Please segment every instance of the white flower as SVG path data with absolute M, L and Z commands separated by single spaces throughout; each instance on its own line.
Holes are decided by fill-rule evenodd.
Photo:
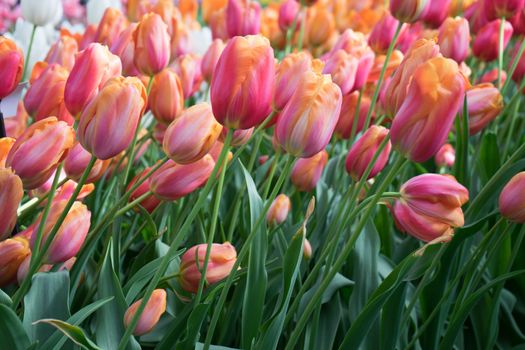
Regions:
M 204 27 L 199 30 L 190 30 L 189 35 L 189 52 L 196 54 L 201 56 L 205 54 L 212 42 L 212 34 L 210 28 Z
M 44 26 L 48 24 L 54 24 L 62 18 L 63 11 L 62 4 L 61 0 L 21 0 L 21 6 L 22 16 L 28 21 L 33 24 L 39 26 Z

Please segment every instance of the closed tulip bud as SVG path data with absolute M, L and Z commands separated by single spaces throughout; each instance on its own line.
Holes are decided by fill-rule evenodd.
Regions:
M 226 7 L 226 26 L 227 32 L 230 38 L 237 36 L 242 36 L 258 34 L 260 30 L 261 16 L 261 9 L 260 5 L 257 1 L 245 0 L 228 0 L 228 3 Z
M 249 129 L 239 129 L 234 131 L 232 137 L 231 143 L 230 143 L 232 147 L 235 147 L 243 145 L 247 143 L 250 139 L 254 131 L 254 127 Z M 228 130 L 225 128 L 223 128 L 222 131 L 219 136 L 219 141 L 223 143 L 224 143 L 225 140 L 227 135 Z
M 386 60 L 386 55 L 382 54 L 383 55 L 377 55 L 374 60 L 373 65 L 368 76 L 367 82 L 370 83 L 377 84 L 380 75 Z M 385 76 L 388 80 L 400 65 L 404 57 L 403 53 L 398 49 L 392 51 L 391 55 L 387 64 L 384 77 Z M 383 83 L 385 84 L 381 86 L 382 92 L 386 83 L 386 78 Z
M 470 28 L 472 33 L 477 34 L 481 28 L 485 26 L 489 21 L 486 14 L 484 10 L 483 1 L 475 1 L 466 8 L 464 12 L 464 17 L 468 20 Z
M 45 60 L 48 64 L 58 64 L 64 67 L 69 71 L 73 68 L 75 61 L 75 57 L 78 51 L 78 44 L 76 40 L 72 36 L 66 35 L 62 35 L 50 48 L 46 57 Z
M 291 202 L 288 196 L 284 194 L 279 194 L 272 203 L 266 215 L 266 220 L 269 225 L 279 225 L 285 221 L 291 208 Z
M 184 97 L 182 84 L 177 74 L 172 69 L 168 68 L 155 75 L 155 76 L 151 85 L 151 89 L 148 97 L 149 107 L 158 123 L 169 124 L 180 114 L 184 107 Z
M 510 21 L 512 25 L 514 30 L 514 34 L 518 35 L 522 35 L 525 34 L 525 7 L 523 10 L 514 14 L 510 19 Z
M 435 162 L 438 167 L 448 167 L 450 168 L 454 165 L 455 161 L 455 151 L 451 144 L 447 143 L 440 148 L 436 154 L 435 158 Z
M 324 6 L 315 6 L 308 8 L 306 19 L 306 27 L 307 31 L 305 35 L 306 41 L 310 46 L 318 47 L 328 42 L 336 32 L 336 28 L 335 19 L 333 13 Z
M 27 239 L 23 237 L 13 237 L 0 242 L 0 288 L 16 281 L 17 273 L 19 267 L 27 256 L 31 253 Z
M 134 63 L 138 70 L 144 74 L 151 76 L 163 70 L 168 65 L 170 57 L 170 37 L 168 33 L 168 28 L 159 15 L 152 13 L 144 15 L 133 33 L 134 49 Z
M 138 76 L 140 73 L 135 66 L 134 61 L 134 45 L 132 37 L 135 30 L 137 26 L 137 23 L 131 23 L 126 29 L 121 32 L 115 40 L 113 40 L 110 50 L 113 54 L 119 57 L 121 62 L 122 68 L 122 75 L 127 76 Z
M 466 92 L 469 123 L 469 131 L 472 136 L 483 129 L 493 120 L 499 115 L 503 108 L 503 98 L 499 90 L 491 83 L 482 83 L 471 88 Z M 461 104 L 458 111 L 462 115 L 463 108 L 463 104 Z
M 211 82 L 214 70 L 225 46 L 225 43 L 220 39 L 215 39 L 208 48 L 201 61 L 201 69 L 202 75 L 205 81 L 209 83 Z
M 281 31 L 286 33 L 291 27 L 295 20 L 295 26 L 294 31 L 300 28 L 300 24 L 302 19 L 299 13 L 300 11 L 300 7 L 299 3 L 294 0 L 285 0 L 281 5 L 279 9 L 278 22 L 279 27 Z
M 324 149 L 322 151 L 309 158 L 301 158 L 297 160 L 292 169 L 291 176 L 291 181 L 298 191 L 309 192 L 315 188 L 323 172 L 328 160 L 328 154 Z
M 464 224 L 464 218 L 461 206 L 465 204 L 469 198 L 468 190 L 456 181 L 452 176 L 426 173 L 413 178 L 403 184 L 400 190 L 401 194 L 401 198 L 394 204 L 393 212 L 398 225 L 402 230 L 423 241 L 428 242 L 445 235 L 451 235 L 454 227 L 462 227 Z
M 354 143 L 350 149 L 346 159 L 346 169 L 350 176 L 356 181 L 360 180 L 363 177 L 366 170 L 373 158 L 380 145 L 388 135 L 389 130 L 381 126 L 377 126 L 373 125 Z M 384 168 L 388 161 L 391 148 L 391 143 L 389 140 L 381 152 L 374 165 L 367 179 L 373 178 Z
M 304 259 L 308 260 L 311 259 L 312 255 L 312 248 L 310 243 L 308 239 L 305 238 L 304 240 L 303 251 L 303 255 Z
M 80 179 L 88 165 L 91 158 L 91 154 L 83 148 L 81 144 L 77 142 L 69 151 L 64 160 L 64 171 L 70 179 L 77 181 Z M 103 160 L 97 159 L 86 180 L 86 183 L 91 183 L 95 182 L 103 176 L 108 167 L 111 160 Z
M 4 138 L 0 138 L 0 169 L 5 167 L 6 161 L 8 154 L 12 147 L 15 142 L 15 139 L 10 137 L 2 137 Z
M 51 243 L 44 259 L 45 263 L 54 264 L 64 262 L 76 255 L 83 244 L 89 230 L 90 224 L 91 214 L 85 205 L 80 202 L 74 202 L 57 232 Z M 68 200 L 56 200 L 51 206 L 48 217 L 44 224 L 42 239 L 42 244 L 47 241 L 50 232 L 65 209 Z M 38 232 L 39 226 L 42 225 L 42 216 L 40 216 L 35 224 L 33 232 Z M 30 241 L 33 248 L 36 240 L 36 234 L 33 234 Z
M 368 42 L 371 48 L 377 53 L 386 53 L 393 39 L 399 23 L 399 21 L 392 16 L 389 12 L 385 10 L 381 18 L 375 25 L 372 30 L 368 39 Z
M 114 157 L 127 148 L 132 140 L 147 103 L 146 89 L 139 79 L 134 77 L 119 77 L 109 80 L 99 93 L 86 107 L 81 114 L 78 129 L 78 138 L 80 143 L 85 149 L 98 158 L 104 160 Z
M 106 45 L 111 48 L 113 42 L 119 35 L 119 34 L 129 26 L 129 22 L 121 11 L 113 7 L 107 7 L 97 27 L 93 37 L 93 41 Z
M 394 147 L 414 162 L 423 162 L 434 156 L 445 141 L 451 128 L 458 110 L 464 99 L 465 88 L 468 82 L 461 72 L 455 61 L 441 57 L 435 57 L 420 65 L 415 71 L 405 100 L 394 118 L 391 128 L 391 137 Z
M 395 18 L 402 22 L 407 23 L 412 23 L 418 21 L 428 5 L 429 0 L 390 0 L 390 11 Z
M 227 31 L 226 24 L 226 9 L 225 7 L 218 10 L 211 15 L 209 22 L 209 26 L 212 32 L 212 38 L 217 39 L 228 40 L 229 38 Z
M 172 122 L 166 131 L 163 143 L 164 152 L 174 161 L 179 164 L 187 164 L 192 163 L 202 158 L 209 152 L 221 133 L 222 127 L 214 118 L 211 107 L 208 103 L 202 102 L 191 107 L 182 112 L 179 117 Z
M 406 54 L 413 43 L 419 39 L 423 38 L 423 32 L 425 28 L 422 22 L 415 22 L 417 23 L 407 24 L 404 30 L 400 34 L 397 43 L 397 47 L 402 53 Z
M 525 223 L 525 198 L 523 194 L 525 190 L 525 172 L 520 172 L 512 177 L 510 181 L 505 185 L 499 196 L 499 208 L 501 215 L 511 221 L 518 223 Z
M 443 23 L 439 29 L 438 41 L 441 53 L 446 57 L 455 60 L 458 64 L 464 61 L 468 55 L 470 40 L 470 32 L 468 22 L 467 20 L 461 17 L 457 17 L 453 18 L 447 18 Z
M 279 25 L 279 7 L 275 2 L 272 6 L 268 6 L 262 10 L 261 19 L 261 24 L 260 33 L 269 39 L 271 46 L 280 50 L 284 50 L 286 41 L 285 33 L 280 30 Z
M 163 165 L 151 176 L 150 183 L 150 190 L 159 198 L 163 200 L 172 201 L 185 196 L 194 191 L 206 183 L 212 172 L 215 165 L 215 162 L 211 155 L 207 155 L 193 163 L 184 165 L 169 160 Z
M 408 92 L 409 84 L 416 69 L 423 63 L 434 57 L 439 56 L 439 47 L 433 40 L 419 39 L 409 49 L 400 65 L 394 74 L 386 90 L 384 103 L 387 115 L 393 117 L 397 112 L 406 98 Z
M 11 233 L 17 221 L 17 210 L 24 193 L 21 179 L 16 175 L 15 175 L 11 169 L 0 168 L 0 211 L 2 214 L 2 218 L 0 221 L 0 240 L 7 238 Z
M 494 60 L 498 57 L 499 47 L 499 32 L 501 20 L 495 20 L 488 23 L 480 29 L 476 36 L 472 46 L 473 55 L 481 60 L 489 62 Z M 503 29 L 503 50 L 506 47 L 512 35 L 513 31 L 512 25 L 508 22 L 505 22 Z
M 332 82 L 329 75 L 322 75 L 311 71 L 306 73 L 304 79 L 278 118 L 275 129 L 275 135 L 278 142 L 285 151 L 297 157 L 306 158 L 311 157 L 325 148 L 329 142 L 338 120 L 341 108 L 342 98 L 341 92 L 338 86 Z
M 276 74 L 275 85 L 274 108 L 279 111 L 283 109 L 290 99 L 293 94 L 299 87 L 302 81 L 305 72 L 312 70 L 321 73 L 324 63 L 319 60 L 312 60 L 311 55 L 303 50 L 302 52 L 292 53 L 284 57 L 277 67 Z
M 66 155 L 68 150 L 73 146 L 75 137 L 73 129 L 64 122 L 58 120 L 54 117 L 50 117 L 34 123 L 26 129 L 22 135 L 16 140 L 9 153 L 6 162 L 6 167 L 11 167 L 22 180 L 25 189 L 34 189 L 45 183 Z
M 37 120 L 41 120 L 50 116 L 56 116 L 58 120 L 62 120 L 72 125 L 74 120 L 66 107 L 64 100 L 64 91 L 69 73 L 67 69 L 57 64 L 50 64 L 40 75 L 36 80 L 32 82 L 24 98 L 24 106 L 28 113 Z
M 356 115 L 356 111 L 359 98 L 359 92 L 356 91 L 343 97 L 340 115 L 336 126 L 334 132 L 337 136 L 343 139 L 349 139 L 351 135 Z M 355 136 L 363 129 L 370 106 L 370 97 L 363 95 L 360 102 L 359 111 L 357 116 L 358 120 L 356 125 Z M 371 121 L 375 120 L 375 115 L 373 112 L 371 116 Z
M 523 10 L 525 4 L 525 0 L 485 0 L 482 2 L 484 6 L 484 11 L 486 15 L 488 20 L 491 20 L 504 17 L 508 19 L 509 18 Z
M 49 0 L 45 1 L 37 0 L 22 0 L 21 3 L 22 16 L 29 22 L 35 25 L 40 26 L 44 26 L 51 23 L 55 22 L 57 18 L 62 18 L 63 9 L 61 0 Z
M 143 199 L 139 204 L 151 214 L 161 203 L 159 199 L 153 195 L 150 195 Z M 146 193 L 149 192 L 150 178 L 148 178 L 143 182 L 135 189 L 130 196 L 129 201 L 131 202 L 137 199 Z M 132 179 L 127 188 L 128 191 L 134 186 L 137 181 L 142 178 L 147 174 L 148 174 L 151 168 L 147 168 Z
M 150 298 L 147 302 L 143 312 L 140 316 L 137 325 L 133 332 L 134 335 L 139 336 L 149 333 L 158 323 L 162 315 L 166 310 L 166 305 L 167 295 L 165 290 L 161 289 L 155 289 L 152 293 Z M 124 315 L 124 324 L 126 328 L 129 326 L 139 307 L 143 299 L 139 299 L 127 309 Z
M 18 85 L 22 77 L 24 62 L 24 55 L 21 49 L 16 46 L 15 42 L 3 36 L 0 36 L 0 75 L 2 78 L 0 82 L 0 100 L 12 93 Z
M 201 62 L 200 57 L 193 54 L 186 54 L 177 58 L 174 65 L 174 70 L 180 78 L 184 95 L 186 99 L 194 95 L 200 88 L 203 79 L 201 71 Z
M 497 83 L 498 79 L 498 75 L 500 74 L 501 82 L 502 86 L 504 84 L 507 78 L 507 73 L 503 70 L 502 69 L 501 73 L 502 74 L 498 73 L 498 68 L 495 68 L 490 70 L 483 74 L 479 80 L 480 83 L 493 83 L 493 84 Z M 518 70 L 517 68 L 516 71 Z
M 449 9 L 451 4 L 451 0 L 428 0 L 428 4 L 424 12 L 422 13 L 421 18 L 424 22 L 434 28 L 439 27 L 447 17 L 449 14 Z
M 359 62 L 357 58 L 343 50 L 339 50 L 332 53 L 327 60 L 323 69 L 323 74 L 330 74 L 333 82 L 339 86 L 342 94 L 345 95 L 353 91 L 356 76 Z
M 64 98 L 66 106 L 72 115 L 78 115 L 83 109 L 98 93 L 108 80 L 121 74 L 122 68 L 119 57 L 111 53 L 106 46 L 96 43 L 92 43 L 77 55 L 75 63 L 67 80 L 64 93 Z
M 179 274 L 179 282 L 182 288 L 187 291 L 192 293 L 196 293 L 202 276 L 201 271 L 204 264 L 207 248 L 207 244 L 200 244 L 192 247 L 184 253 L 181 259 Z M 212 285 L 226 278 L 230 273 L 237 259 L 237 254 L 235 248 L 228 242 L 221 244 L 213 243 L 211 249 L 205 277 L 207 285 Z
M 274 89 L 275 73 L 273 50 L 267 39 L 259 35 L 243 37 L 235 37 L 230 40 L 224 49 L 215 69 L 210 89 L 210 95 L 214 116 L 224 127 L 235 129 L 248 129 L 261 123 L 269 114 L 271 110 Z

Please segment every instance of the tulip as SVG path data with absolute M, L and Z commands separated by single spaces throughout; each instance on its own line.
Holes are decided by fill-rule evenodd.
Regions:
M 188 164 L 193 163 L 205 156 L 210 150 L 218 138 L 222 130 L 222 126 L 214 118 L 211 107 L 208 103 L 202 102 L 191 107 L 182 112 L 179 117 L 172 122 L 166 131 L 163 143 L 164 152 L 174 161 L 179 164 Z
M 58 64 L 64 67 L 70 72 L 75 63 L 75 57 L 78 51 L 78 44 L 76 40 L 72 36 L 66 35 L 61 35 L 57 41 L 52 45 L 47 54 L 45 61 L 49 64 Z
M 1 99 L 11 94 L 16 88 L 22 77 L 24 62 L 24 55 L 21 49 L 16 46 L 15 42 L 3 36 L 0 36 L 0 75 L 2 78 L 0 82 L 0 99 Z
M 306 158 L 311 157 L 325 148 L 329 142 L 338 120 L 341 108 L 342 98 L 341 92 L 338 86 L 332 82 L 329 75 L 322 75 L 311 71 L 305 73 L 304 79 L 278 118 L 275 129 L 276 140 L 285 151 L 297 157 Z
M 392 117 L 397 113 L 402 104 L 406 99 L 410 81 L 411 81 L 415 70 L 423 63 L 434 57 L 439 56 L 439 46 L 432 40 L 421 39 L 415 42 L 409 49 L 400 65 L 394 74 L 386 90 L 384 103 L 387 114 Z
M 455 161 L 455 151 L 452 145 L 451 145 L 447 143 L 440 148 L 436 154 L 435 158 L 435 162 L 438 167 L 447 167 L 451 168 L 454 165 Z
M 91 154 L 83 148 L 80 143 L 76 142 L 74 146 L 69 151 L 64 160 L 64 170 L 68 177 L 73 180 L 78 182 L 88 165 L 91 158 Z M 88 176 L 86 179 L 86 183 L 90 183 L 95 182 L 104 175 L 109 165 L 110 160 L 103 160 L 97 159 Z
M 238 36 L 242 36 L 258 34 L 260 30 L 261 16 L 261 7 L 257 1 L 245 0 L 228 0 L 228 3 L 226 7 L 226 27 L 228 35 L 231 38 Z
M 275 2 L 272 6 L 268 6 L 262 10 L 261 19 L 261 24 L 260 33 L 269 39 L 271 46 L 280 50 L 284 50 L 286 42 L 285 33 L 282 32 L 279 27 L 279 7 Z
M 170 37 L 168 33 L 168 28 L 159 15 L 152 13 L 144 15 L 133 33 L 134 51 L 134 63 L 138 70 L 144 74 L 151 76 L 163 70 L 169 62 L 170 56 Z
M 497 67 L 495 68 L 490 70 L 483 74 L 479 80 L 480 83 L 491 83 L 495 84 L 497 82 L 498 78 L 498 69 Z M 505 82 L 507 78 L 507 74 L 503 69 L 501 72 L 501 84 L 503 85 Z
M 297 160 L 292 169 L 291 176 L 291 182 L 299 191 L 306 192 L 312 191 L 316 186 L 320 178 L 328 160 L 328 154 L 324 149 L 322 151 L 309 158 L 301 158 Z
M 503 97 L 497 88 L 491 83 L 482 83 L 471 88 L 466 92 L 469 123 L 469 131 L 471 136 L 479 132 L 483 129 L 493 120 L 499 115 L 503 108 Z M 463 105 L 459 106 L 459 112 L 462 113 Z
M 19 100 L 17 107 L 16 114 L 10 118 L 4 119 L 5 127 L 7 136 L 15 138 L 18 138 L 24 131 L 26 129 L 29 116 L 26 111 L 22 100 Z
M 525 33 L 525 7 L 523 10 L 514 14 L 514 16 L 509 19 L 513 27 L 515 35 L 524 35 Z
M 428 0 L 428 3 L 424 11 L 421 15 L 421 19 L 427 24 L 434 28 L 439 27 L 447 17 L 449 13 L 449 9 L 451 4 L 451 0 Z
M 224 49 L 215 69 L 210 89 L 210 95 L 214 116 L 224 127 L 235 129 L 248 129 L 261 123 L 270 114 L 274 88 L 275 74 L 273 51 L 267 38 L 257 35 L 255 36 L 235 37 L 230 40 Z
M 157 324 L 161 316 L 166 310 L 166 301 L 167 295 L 165 290 L 161 289 L 156 289 L 152 292 L 151 296 L 147 302 L 142 314 L 141 314 L 135 329 L 134 328 L 133 334 L 137 336 L 143 335 L 149 333 Z M 126 328 L 129 326 L 143 300 L 139 299 L 127 309 L 124 315 L 124 324 Z
M 355 91 L 356 92 L 343 96 L 341 110 L 339 118 L 334 131 L 337 136 L 344 139 L 349 139 L 351 136 L 353 126 L 356 115 L 356 111 L 359 98 L 359 92 Z M 363 129 L 370 106 L 370 97 L 363 95 L 360 102 L 359 111 L 357 116 L 358 120 L 356 126 L 355 135 Z M 375 120 L 375 115 L 373 112 L 371 116 L 371 121 Z
M 407 23 L 412 23 L 418 21 L 424 12 L 428 4 L 429 0 L 390 0 L 390 11 L 395 18 L 402 22 Z
M 234 130 L 230 144 L 233 147 L 235 147 L 243 145 L 247 143 L 250 139 L 254 131 L 253 127 L 249 129 L 242 129 Z M 225 140 L 227 135 L 228 130 L 225 128 L 223 128 L 222 131 L 219 136 L 219 141 L 224 143 Z
M 140 73 L 135 66 L 134 61 L 134 46 L 132 37 L 135 30 L 137 26 L 137 23 L 133 23 L 128 27 L 121 32 L 112 43 L 110 50 L 113 54 L 119 57 L 121 62 L 122 68 L 122 75 L 127 76 L 138 76 Z
M 393 211 L 396 222 L 400 228 L 415 237 L 426 242 L 445 236 L 451 236 L 453 227 L 460 227 L 464 225 L 464 218 L 461 206 L 467 202 L 469 198 L 468 190 L 456 181 L 452 176 L 426 173 L 413 178 L 403 184 L 400 190 L 401 198 L 395 202 Z
M 393 39 L 399 23 L 388 11 L 384 11 L 383 15 L 379 21 L 375 25 L 372 30 L 368 39 L 368 42 L 371 48 L 377 53 L 386 53 Z M 406 28 L 406 25 L 403 27 Z
M 314 6 L 309 8 L 306 17 L 306 24 L 305 26 L 307 30 L 305 34 L 306 43 L 311 46 L 315 47 L 319 47 L 327 43 L 336 33 L 336 28 L 335 19 L 333 13 L 324 6 Z
M 386 66 L 385 73 L 384 77 L 388 77 L 382 81 L 384 81 L 380 91 L 383 91 L 386 84 L 386 80 L 390 80 L 392 75 L 400 65 L 404 57 L 403 53 L 398 49 L 392 51 L 391 55 L 388 62 Z M 377 84 L 378 80 L 384 65 L 385 65 L 386 55 L 382 54 L 376 56 L 373 63 L 368 76 L 367 81 L 369 83 Z
M 80 202 L 74 202 L 72 206 L 58 230 L 51 243 L 44 259 L 45 263 L 54 264 L 64 262 L 76 255 L 84 242 L 90 227 L 91 214 L 85 205 Z M 63 212 L 67 204 L 68 200 L 63 199 L 54 201 L 51 206 L 48 217 L 44 224 L 42 239 L 42 245 L 49 239 L 50 232 L 57 222 L 59 217 Z M 37 238 L 36 235 L 42 222 L 42 214 L 34 224 L 33 232 L 36 233 L 31 236 L 30 243 L 33 249 Z
M 525 4 L 525 0 L 484 0 L 483 3 L 484 7 L 484 11 L 486 15 L 488 20 L 493 20 L 499 18 L 509 18 L 523 10 Z
M 108 80 L 121 74 L 122 68 L 121 63 L 118 56 L 112 54 L 107 47 L 97 43 L 93 43 L 77 55 L 75 63 L 67 80 L 64 93 L 64 99 L 66 106 L 72 115 L 78 115 L 84 108 L 98 93 Z
M 446 57 L 455 60 L 458 64 L 464 61 L 468 55 L 470 40 L 470 34 L 468 21 L 460 16 L 455 18 L 447 18 L 443 23 L 439 29 L 438 41 L 441 53 Z
M 513 74 L 512 75 L 512 80 L 519 86 L 525 76 L 525 53 L 523 54 L 522 54 L 516 66 L 516 68 Z M 521 42 L 520 44 L 518 41 L 517 45 L 515 45 L 510 66 L 513 64 L 518 56 Z M 503 77 L 501 83 L 503 87 L 504 81 Z M 497 69 L 495 70 L 496 74 L 496 80 L 497 78 Z
M 301 25 L 302 16 L 300 16 L 300 7 L 299 3 L 294 0 L 285 0 L 281 5 L 279 9 L 278 22 L 279 27 L 281 31 L 285 33 L 291 28 L 295 20 L 295 28 L 293 28 L 294 33 Z
M 17 271 L 20 265 L 30 253 L 29 243 L 26 238 L 22 237 L 13 237 L 0 242 L 0 287 L 6 286 L 16 281 Z
M 303 255 L 304 259 L 308 260 L 311 259 L 312 255 L 312 247 L 308 239 L 305 238 L 304 240 L 303 249 Z
M 499 47 L 499 32 L 501 20 L 495 20 L 490 22 L 481 28 L 474 41 L 472 47 L 473 55 L 482 60 L 489 62 L 494 60 L 498 57 Z M 508 22 L 505 21 L 503 31 L 503 50 L 506 47 L 512 35 L 513 31 L 512 25 Z
M 29 254 L 22 262 L 19 266 L 17 270 L 17 274 L 16 275 L 18 284 L 21 285 L 25 279 L 29 271 L 30 263 L 32 255 L 33 254 Z M 53 265 L 49 264 L 43 264 L 38 270 L 38 272 L 49 272 L 53 267 Z
M 266 215 L 266 220 L 268 224 L 272 226 L 281 224 L 285 221 L 291 208 L 291 202 L 288 196 L 284 194 L 279 194 L 272 203 Z
M 93 36 L 93 41 L 106 45 L 111 48 L 113 42 L 119 35 L 119 34 L 129 26 L 129 22 L 120 10 L 111 7 L 106 8 Z
M 0 211 L 2 214 L 2 218 L 0 221 L 0 240 L 7 238 L 11 233 L 17 222 L 17 210 L 24 193 L 21 179 L 16 175 L 15 175 L 11 169 L 0 168 Z
M 405 100 L 394 118 L 391 128 L 391 137 L 394 147 L 414 162 L 424 162 L 434 155 L 444 143 L 453 124 L 456 114 L 463 102 L 465 89 L 468 82 L 459 70 L 457 63 L 452 60 L 441 57 L 435 57 L 420 65 L 415 71 Z
M 156 75 L 153 79 L 148 99 L 149 99 L 149 106 L 156 120 L 160 123 L 169 124 L 180 114 L 184 107 L 184 97 L 182 84 L 177 74 L 168 67 Z
M 9 152 L 16 140 L 14 138 L 8 137 L 2 137 L 4 138 L 0 138 L 0 170 L 5 167 L 7 157 Z
M 114 157 L 127 148 L 133 139 L 135 132 L 147 103 L 146 89 L 137 77 L 118 77 L 108 81 L 98 94 L 86 107 L 81 114 L 78 129 L 78 138 L 80 143 L 85 149 L 98 158 L 104 160 Z
M 26 129 L 13 145 L 8 155 L 6 162 L 6 167 L 11 167 L 22 180 L 25 189 L 33 189 L 38 187 L 44 183 L 56 169 L 74 143 L 74 130 L 63 121 L 59 121 L 54 117 L 50 117 L 34 123 Z
M 325 74 L 330 74 L 333 82 L 339 86 L 342 94 L 345 95 L 353 91 L 354 84 L 359 62 L 357 58 L 343 50 L 338 50 L 330 55 L 326 62 L 322 72 Z
M 505 185 L 499 196 L 499 208 L 501 215 L 511 221 L 518 223 L 525 223 L 525 198 L 523 194 L 525 190 L 525 172 L 520 172 L 512 177 L 510 181 Z
M 477 34 L 481 28 L 485 26 L 489 21 L 486 14 L 484 10 L 483 1 L 475 1 L 466 8 L 464 12 L 464 17 L 468 20 L 470 27 L 472 33 Z
M 150 195 L 145 197 L 139 204 L 151 214 L 162 202 L 153 195 Z M 150 182 L 150 178 L 148 178 L 138 186 L 131 194 L 129 200 L 131 202 L 137 199 L 149 191 Z M 147 168 L 132 179 L 127 188 L 127 192 L 134 186 L 136 182 L 150 172 L 151 168 Z
M 226 8 L 221 8 L 210 16 L 209 25 L 212 32 L 212 39 L 221 39 L 225 41 L 229 39 L 226 26 Z
M 215 162 L 211 155 L 207 155 L 193 163 L 185 165 L 176 163 L 171 160 L 169 160 L 163 165 L 151 176 L 150 183 L 150 189 L 158 198 L 163 200 L 172 201 L 185 196 L 194 191 L 206 183 L 212 172 L 215 165 Z
M 22 0 L 21 3 L 22 16 L 29 22 L 37 26 L 44 26 L 51 23 L 55 22 L 57 18 L 61 18 L 63 10 L 61 0 L 48 0 L 44 1 L 40 0 Z
M 187 291 L 196 294 L 202 275 L 201 271 L 203 267 L 207 249 L 207 244 L 200 244 L 192 247 L 184 253 L 181 259 L 179 274 L 179 282 L 182 288 Z M 226 278 L 230 273 L 236 261 L 237 255 L 235 248 L 228 242 L 221 244 L 216 243 L 212 244 L 205 276 L 207 285 L 212 285 Z
M 201 69 L 202 75 L 205 81 L 209 83 L 211 82 L 214 70 L 225 46 L 225 43 L 220 39 L 215 39 L 209 47 L 201 61 Z
M 350 176 L 356 181 L 360 180 L 364 175 L 366 170 L 380 146 L 388 135 L 389 130 L 381 126 L 377 126 L 373 125 L 354 143 L 350 149 L 346 159 L 346 169 Z M 370 172 L 367 178 L 368 179 L 375 177 L 385 166 L 387 164 L 391 148 L 391 143 L 389 140 L 381 152 Z
M 64 184 L 58 188 L 54 198 L 55 201 L 62 200 L 69 200 L 72 196 L 78 185 L 75 181 L 71 180 L 67 180 Z M 95 185 L 91 183 L 82 186 L 79 193 L 74 200 L 81 201 L 94 191 Z M 47 191 L 39 196 L 40 198 L 48 192 Z M 34 191 L 31 191 L 32 195 Z M 42 204 L 46 203 L 46 200 Z M 49 179 L 52 181 L 52 178 Z M 51 186 L 50 184 L 49 190 Z
M 175 62 L 174 66 L 174 70 L 180 78 L 184 95 L 186 99 L 194 95 L 199 89 L 202 82 L 201 66 L 201 62 L 199 57 L 193 54 L 184 54 L 186 55 L 179 56 Z
M 73 118 L 67 109 L 64 100 L 64 91 L 67 78 L 69 73 L 67 69 L 57 64 L 52 64 L 45 68 L 35 81 L 33 81 L 24 98 L 24 106 L 28 113 L 37 120 L 41 120 L 49 116 L 57 116 L 58 119 L 66 122 L 71 125 L 73 124 Z
M 292 53 L 284 57 L 277 67 L 275 83 L 274 109 L 281 111 L 288 102 L 293 94 L 299 87 L 304 77 L 304 73 L 311 70 L 320 73 L 322 70 L 324 63 L 319 60 L 312 60 L 311 56 L 306 52 L 302 51 L 303 52 Z

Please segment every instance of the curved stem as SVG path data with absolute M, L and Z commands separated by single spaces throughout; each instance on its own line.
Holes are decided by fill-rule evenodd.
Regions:
M 500 23 L 499 33 L 498 50 L 498 70 L 497 85 L 498 89 L 501 89 L 501 76 L 503 64 L 504 39 L 504 33 L 505 17 L 502 17 Z
M 29 213 L 37 207 L 50 196 L 51 191 L 49 191 L 41 197 L 37 198 L 36 197 L 30 200 L 23 205 L 19 207 L 18 212 L 17 210 L 18 218 L 19 220 L 23 218 Z M 57 185 L 55 191 L 58 187 L 59 188 L 65 184 L 69 179 L 67 178 L 62 179 L 64 180 L 59 181 Z
M 22 76 L 22 81 L 25 81 L 25 79 L 27 75 L 27 71 L 33 44 L 34 40 L 35 32 L 36 34 L 37 25 L 33 25 L 28 48 L 24 63 L 23 71 Z

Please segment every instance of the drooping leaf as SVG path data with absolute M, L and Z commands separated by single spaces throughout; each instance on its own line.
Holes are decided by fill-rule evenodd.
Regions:
M 56 328 L 61 332 L 67 337 L 82 348 L 88 350 L 103 350 L 87 337 L 85 333 L 80 327 L 72 325 L 66 322 L 60 320 L 52 319 L 42 319 L 34 323 L 37 324 L 43 323 L 51 325 Z

